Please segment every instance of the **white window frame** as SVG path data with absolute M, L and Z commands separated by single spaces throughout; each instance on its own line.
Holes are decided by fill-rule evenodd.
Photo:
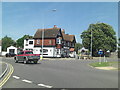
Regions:
M 40 40 L 38 38 L 37 40 L 37 44 L 40 44 Z
M 49 44 L 52 44 L 52 40 L 49 40 Z

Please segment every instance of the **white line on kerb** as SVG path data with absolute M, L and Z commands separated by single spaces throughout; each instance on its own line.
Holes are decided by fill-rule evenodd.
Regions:
M 43 84 L 38 84 L 38 86 L 42 86 L 48 88 L 52 88 L 54 86 L 51 86 Z
M 19 79 L 21 78 L 17 76 L 13 76 L 13 78 L 18 79 Z
M 26 80 L 25 79 L 21 81 L 24 81 L 22 82 L 32 83 L 32 81 Z

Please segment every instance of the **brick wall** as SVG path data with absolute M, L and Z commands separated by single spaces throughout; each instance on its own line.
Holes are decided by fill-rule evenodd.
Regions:
M 52 46 L 56 45 L 56 43 L 55 39 L 44 39 L 44 46 Z M 42 43 L 42 39 L 35 39 L 35 41 L 34 45 L 40 45 L 41 47 Z

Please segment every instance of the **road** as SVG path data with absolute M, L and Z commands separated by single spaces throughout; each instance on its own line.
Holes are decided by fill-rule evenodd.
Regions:
M 0 75 L 4 72 L 7 66 L 5 63 L 0 62 Z
M 101 70 L 93 68 L 88 65 L 89 63 L 96 62 L 96 60 L 58 60 L 47 60 L 39 61 L 39 63 L 37 64 L 32 64 L 14 63 L 14 62 L 13 58 L 3 58 L 3 61 L 9 63 L 14 67 L 14 71 L 12 75 L 8 81 L 4 84 L 3 88 L 118 88 L 118 71 L 114 70 L 108 71 L 110 70 Z

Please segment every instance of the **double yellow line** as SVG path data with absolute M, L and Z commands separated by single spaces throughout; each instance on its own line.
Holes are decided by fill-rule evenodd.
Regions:
M 7 64 L 8 64 L 9 70 L 8 74 L 4 77 L 2 81 L 0 81 L 0 88 L 5 84 L 12 74 L 14 70 L 13 66 L 11 64 L 5 63 Z M 4 63 L 6 62 L 2 62 Z

